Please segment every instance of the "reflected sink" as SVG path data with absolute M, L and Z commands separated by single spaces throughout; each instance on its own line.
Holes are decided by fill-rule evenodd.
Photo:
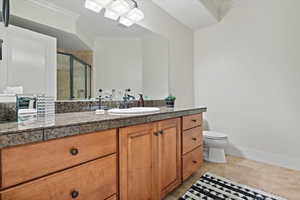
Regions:
M 131 115 L 142 114 L 155 113 L 160 111 L 160 108 L 152 107 L 131 107 L 133 108 L 123 109 L 112 109 L 108 110 L 108 114 L 121 115 Z

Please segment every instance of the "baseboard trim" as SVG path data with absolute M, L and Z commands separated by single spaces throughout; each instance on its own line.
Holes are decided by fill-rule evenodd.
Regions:
M 299 157 L 293 157 L 281 154 L 276 154 L 268 152 L 261 151 L 243 147 L 238 147 L 235 145 L 230 144 L 226 150 L 227 154 L 252 160 L 282 167 L 296 170 L 300 170 L 300 161 Z

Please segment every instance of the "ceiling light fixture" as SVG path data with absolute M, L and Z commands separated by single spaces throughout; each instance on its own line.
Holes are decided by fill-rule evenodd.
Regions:
M 106 9 L 104 15 L 104 17 L 114 20 L 117 20 L 119 17 L 119 15 L 114 12 L 110 11 L 111 10 Z
M 108 6 L 106 9 L 110 10 L 110 11 L 115 13 L 120 16 L 130 11 L 131 7 L 130 7 L 129 3 L 124 0 L 116 0 L 114 1 L 109 5 Z
M 144 19 L 144 14 L 138 7 L 138 3 L 134 0 L 86 0 L 85 2 L 85 6 L 86 8 L 98 13 L 103 9 L 101 8 L 105 8 L 104 18 L 105 17 L 114 20 L 118 20 L 119 18 L 119 23 L 127 27 L 128 27 Z
M 106 6 L 110 3 L 111 3 L 112 0 L 86 0 L 85 2 L 85 6 L 86 8 L 98 13 Z
M 123 25 L 127 27 L 131 26 L 135 23 L 134 22 L 125 17 L 120 17 L 120 18 L 119 22 Z
M 132 9 L 130 12 L 129 11 L 125 17 L 134 22 L 137 22 L 143 19 L 144 19 L 144 14 L 141 10 L 136 7 L 137 8 Z

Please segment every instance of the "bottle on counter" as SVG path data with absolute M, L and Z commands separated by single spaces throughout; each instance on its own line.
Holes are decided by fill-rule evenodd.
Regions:
M 145 105 L 144 106 L 144 101 L 143 94 L 139 94 L 138 107 L 144 107 Z

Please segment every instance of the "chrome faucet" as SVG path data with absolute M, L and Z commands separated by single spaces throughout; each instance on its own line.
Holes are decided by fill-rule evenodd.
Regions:
M 120 105 L 119 107 L 122 108 L 129 108 L 130 103 L 131 101 L 135 100 L 135 97 L 131 95 L 130 95 L 127 93 L 131 91 L 131 89 L 126 89 L 123 97 L 123 101 Z
M 102 107 L 102 98 L 103 100 L 102 95 L 103 90 L 101 89 L 99 89 L 99 93 L 98 102 L 98 106 L 101 111 Z

